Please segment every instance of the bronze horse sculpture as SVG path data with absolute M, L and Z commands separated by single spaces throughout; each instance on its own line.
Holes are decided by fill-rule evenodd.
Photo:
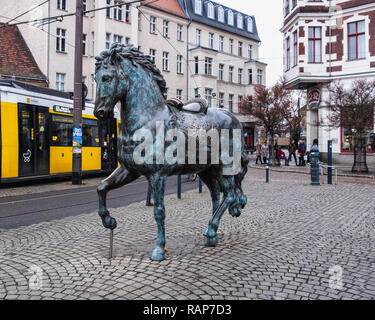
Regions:
M 99 119 L 105 119 L 112 116 L 115 105 L 120 102 L 121 121 L 118 146 L 118 158 L 120 165 L 110 176 L 101 182 L 97 189 L 99 198 L 99 214 L 105 228 L 116 229 L 116 219 L 110 216 L 106 203 L 106 196 L 109 191 L 132 182 L 142 175 L 146 177 L 151 188 L 154 200 L 154 215 L 157 226 L 157 247 L 152 251 L 151 259 L 157 261 L 165 260 L 165 217 L 164 194 L 167 177 L 173 175 L 196 173 L 207 186 L 211 195 L 213 206 L 213 214 L 204 233 L 207 246 L 214 246 L 218 243 L 217 230 L 221 217 L 227 208 L 232 216 L 238 217 L 248 200 L 242 191 L 241 183 L 247 171 L 248 158 L 244 148 L 242 125 L 229 111 L 216 108 L 207 108 L 202 98 L 197 100 L 185 108 L 178 102 L 165 100 L 166 83 L 161 73 L 152 61 L 150 56 L 145 55 L 132 45 L 113 44 L 110 49 L 103 51 L 97 58 L 95 76 L 97 88 L 94 115 Z M 211 137 L 204 147 L 205 157 L 198 151 L 193 152 L 199 159 L 195 162 L 188 159 L 187 153 L 180 156 L 184 161 L 168 163 L 167 157 L 160 153 L 160 149 L 170 146 L 175 140 L 164 140 L 162 147 L 156 145 L 155 139 L 157 134 L 165 138 L 165 130 L 178 129 L 182 138 L 188 138 L 189 129 L 208 131 L 216 130 L 219 134 L 225 130 L 231 130 L 228 144 L 233 156 L 239 156 L 240 164 L 238 172 L 232 175 L 224 174 L 224 171 L 230 167 L 221 155 L 219 159 L 215 159 L 211 152 L 216 146 Z M 141 143 L 145 144 L 145 139 L 134 138 L 139 130 L 149 130 L 152 134 L 151 146 L 145 148 L 152 152 L 148 162 L 140 163 L 136 160 L 134 155 Z M 159 124 L 163 124 L 162 131 L 158 130 Z M 236 140 L 234 130 L 240 135 Z M 220 204 L 220 192 L 224 195 Z M 224 144 L 221 138 L 218 144 Z M 200 143 L 198 136 L 195 141 Z M 156 161 L 156 157 L 163 161 Z M 146 154 L 144 149 L 141 154 Z M 232 153 L 236 150 L 238 154 Z

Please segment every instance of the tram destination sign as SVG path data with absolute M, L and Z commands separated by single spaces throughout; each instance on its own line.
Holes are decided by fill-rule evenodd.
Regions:
M 63 106 L 55 105 L 54 104 L 53 109 L 56 112 L 62 113 L 73 114 L 73 108 Z

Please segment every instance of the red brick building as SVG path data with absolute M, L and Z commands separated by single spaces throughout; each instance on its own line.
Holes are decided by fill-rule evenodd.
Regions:
M 0 23 L 0 79 L 12 79 L 20 81 L 27 82 L 37 85 L 47 87 L 48 83 L 46 76 L 40 70 L 32 54 L 20 32 L 17 26 L 3 27 Z
M 319 138 L 319 149 L 323 152 L 327 151 L 327 139 L 333 139 L 333 145 L 334 159 L 336 163 L 348 163 L 352 162 L 354 143 L 352 128 L 330 128 L 327 121 L 329 93 L 326 88 L 330 82 L 339 82 L 349 89 L 354 79 L 375 79 L 375 0 L 325 0 L 321 1 L 303 0 L 283 0 L 284 4 L 284 23 L 282 29 L 284 36 L 284 73 L 289 87 L 298 90 L 304 90 L 307 94 L 307 123 L 306 132 L 307 144 L 309 149 L 314 138 Z M 367 138 L 369 156 L 368 163 L 374 163 L 373 136 L 373 127 Z

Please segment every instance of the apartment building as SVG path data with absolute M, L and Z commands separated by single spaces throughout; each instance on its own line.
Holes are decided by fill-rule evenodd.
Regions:
M 324 158 L 327 151 L 327 140 L 333 140 L 334 163 L 348 164 L 353 162 L 354 140 L 353 128 L 333 128 L 329 126 L 327 102 L 329 98 L 327 87 L 330 83 L 341 83 L 348 89 L 355 79 L 375 79 L 375 2 L 371 0 L 335 0 L 329 1 L 293 0 L 284 0 L 284 24 L 281 30 L 284 35 L 284 72 L 289 88 L 307 91 L 307 123 L 306 134 L 308 149 L 311 145 L 314 138 L 319 138 L 319 148 Z M 374 165 L 374 132 L 373 128 L 368 133 L 367 141 L 368 163 Z
M 237 105 L 244 96 L 252 93 L 254 84 L 266 84 L 266 65 L 259 61 L 259 48 L 260 44 L 255 17 L 240 12 L 208 0 L 148 0 L 132 4 L 115 5 L 117 0 L 83 0 L 84 12 L 98 8 L 109 7 L 104 10 L 95 11 L 86 13 L 83 18 L 83 77 L 88 89 L 88 99 L 95 99 L 95 56 L 115 42 L 132 44 L 153 58 L 166 80 L 168 89 L 168 97 L 177 97 L 186 101 L 198 96 L 206 98 L 210 107 L 221 107 L 229 110 L 239 117 L 247 132 L 249 146 L 253 146 L 257 135 L 255 121 L 252 117 L 241 115 Z M 75 16 L 59 17 L 59 16 L 75 12 L 76 0 L 50 0 L 17 20 L 22 21 L 39 19 L 45 17 L 57 17 L 50 23 L 37 23 L 19 26 L 20 31 L 42 72 L 46 75 L 50 87 L 64 91 L 73 91 L 74 67 Z M 20 0 L 6 4 L 0 8 L 0 22 L 6 22 L 13 17 L 22 13 L 31 6 L 35 6 L 40 3 L 27 0 Z

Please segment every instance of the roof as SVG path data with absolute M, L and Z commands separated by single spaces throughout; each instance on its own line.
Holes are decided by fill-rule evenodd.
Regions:
M 177 0 L 156 0 L 158 1 L 152 0 L 144 0 L 143 5 L 151 7 L 158 9 L 186 18 L 186 16 L 179 3 Z
M 260 42 L 257 29 L 255 17 L 250 15 L 248 15 L 210 0 L 202 0 L 202 14 L 196 14 L 194 8 L 195 0 L 178 0 L 178 1 L 188 17 L 193 21 L 200 23 L 219 29 L 248 38 L 255 41 Z M 208 18 L 208 7 L 209 3 L 212 3 L 214 7 L 214 19 Z M 218 11 L 221 6 L 224 10 L 224 22 L 219 22 L 218 17 Z M 233 12 L 234 24 L 233 26 L 228 24 L 228 14 L 229 10 Z M 238 14 L 242 15 L 243 21 L 243 29 L 237 27 L 237 18 Z M 248 32 L 248 17 L 253 21 L 253 32 Z
M 17 26 L 9 26 L 1 28 L 4 24 L 0 23 L 0 76 L 1 75 L 13 76 L 17 77 L 34 78 L 31 80 L 41 81 L 47 83 L 47 78 L 41 71 Z

